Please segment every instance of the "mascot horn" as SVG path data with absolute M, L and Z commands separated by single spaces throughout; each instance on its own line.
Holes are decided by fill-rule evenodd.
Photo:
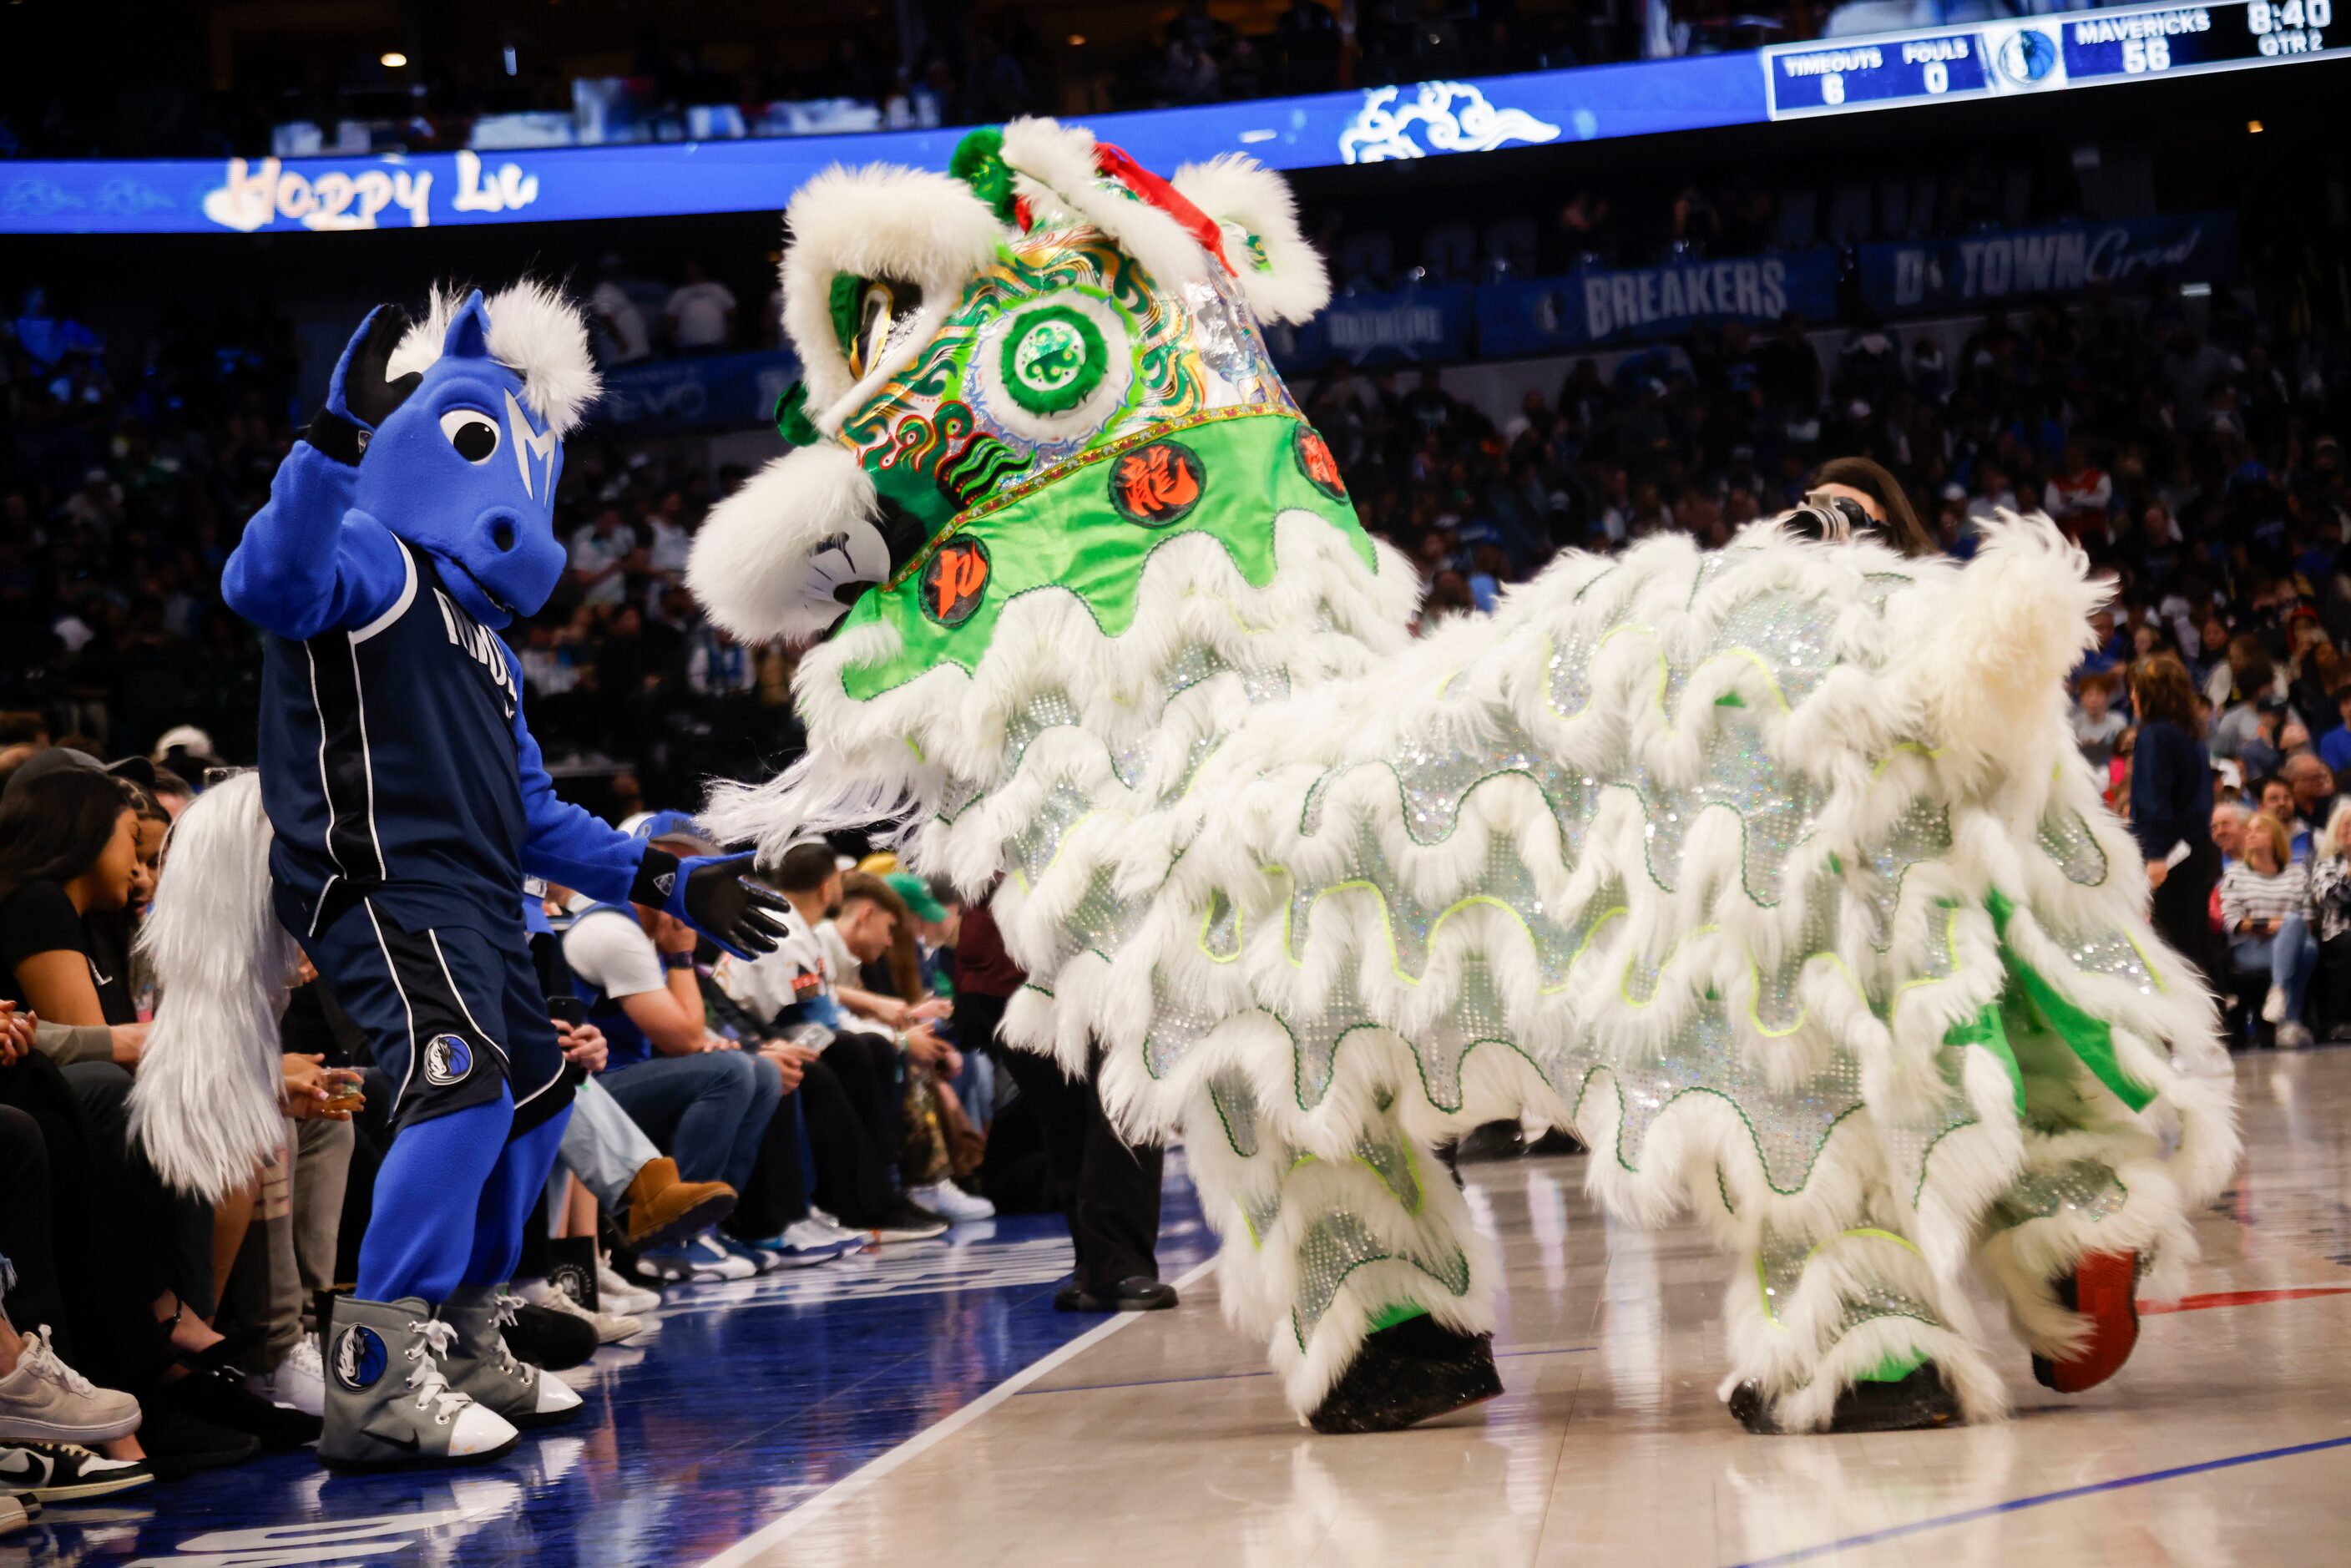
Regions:
M 2007 1396 L 1967 1296 L 1971 1264 L 2001 1295 L 2044 1382 L 2071 1391 L 2110 1375 L 2136 1341 L 2135 1290 L 2191 1255 L 2189 1218 L 2233 1169 L 2233 1105 L 2202 982 L 2148 926 L 2143 862 L 2067 737 L 2061 689 L 2100 592 L 2044 519 L 2001 522 L 1969 567 L 1755 525 L 1715 553 L 1667 536 L 1609 559 L 1570 551 L 1486 615 L 1406 632 L 1418 589 L 1411 565 L 1361 529 L 1331 454 L 1274 371 L 1259 323 L 1304 319 L 1328 293 L 1280 181 L 1237 156 L 1158 178 L 1081 131 L 1032 120 L 966 139 L 949 177 L 888 168 L 827 173 L 793 201 L 783 310 L 808 379 L 779 412 L 791 451 L 719 507 L 697 542 L 689 579 L 716 618 L 748 637 L 822 635 L 796 678 L 809 753 L 773 783 L 717 790 L 708 821 L 774 852 L 802 832 L 894 814 L 911 865 L 992 896 L 1008 946 L 1029 975 L 1004 1033 L 1076 1069 L 1098 1044 L 1104 1103 L 1135 1138 L 1181 1132 L 1220 1253 L 1226 1315 L 1267 1347 L 1297 1411 L 1323 1431 L 1395 1427 L 1493 1395 L 1499 1259 L 1430 1149 L 1477 1124 L 1526 1114 L 1581 1131 L 1597 1198 L 1645 1225 L 1693 1210 L 1729 1255 L 1727 1405 L 1754 1431 L 1929 1426 L 2001 1414 Z

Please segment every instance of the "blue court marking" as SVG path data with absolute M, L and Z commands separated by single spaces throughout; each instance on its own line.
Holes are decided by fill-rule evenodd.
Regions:
M 1852 1548 L 1874 1544 L 2040 1506 L 2227 1469 L 2351 1446 L 2350 1436 L 2236 1455 L 2021 1498 L 1947 1515 L 1883 1529 L 1738 1564 L 1735 1568 L 1772 1568 L 1810 1561 Z
M 949 1242 L 893 1247 L 819 1268 L 674 1291 L 653 1333 L 604 1350 L 572 1379 L 587 1407 L 573 1424 L 527 1434 L 513 1453 L 483 1468 L 345 1476 L 323 1472 L 309 1450 L 266 1455 L 244 1466 L 75 1504 L 52 1505 L 32 1530 L 0 1541 L 0 1560 L 48 1568 L 100 1558 L 153 1568 L 231 1561 L 313 1561 L 372 1567 L 432 1563 L 598 1568 L 702 1562 L 723 1552 L 1104 1322 L 1100 1315 L 1057 1312 L 1050 1298 L 1068 1268 L 1067 1229 L 1059 1216 L 1019 1216 L 952 1232 Z M 1159 1260 L 1166 1278 L 1177 1278 L 1209 1256 L 1215 1244 L 1176 1158 L 1169 1160 Z

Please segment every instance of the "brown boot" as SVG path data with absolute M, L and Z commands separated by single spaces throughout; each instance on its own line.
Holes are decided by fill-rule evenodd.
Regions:
M 639 1251 L 676 1243 L 710 1228 L 726 1217 L 736 1206 L 737 1195 L 730 1186 L 715 1182 L 689 1183 L 682 1181 L 674 1159 L 663 1156 L 645 1163 L 633 1176 L 626 1196 L 624 1225 L 629 1247 Z

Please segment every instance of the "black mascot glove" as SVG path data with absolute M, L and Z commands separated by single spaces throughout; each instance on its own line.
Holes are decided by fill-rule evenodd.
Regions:
M 331 377 L 325 406 L 300 435 L 323 455 L 347 465 L 357 466 L 376 427 L 414 390 L 422 376 L 414 371 L 394 382 L 387 379 L 388 361 L 412 324 L 405 309 L 395 304 L 376 307 L 350 340 Z
M 748 960 L 771 953 L 789 928 L 782 916 L 790 905 L 778 894 L 744 879 L 753 858 L 750 853 L 679 858 L 661 849 L 647 848 L 631 894 L 632 902 L 655 907 L 692 925 L 733 956 Z

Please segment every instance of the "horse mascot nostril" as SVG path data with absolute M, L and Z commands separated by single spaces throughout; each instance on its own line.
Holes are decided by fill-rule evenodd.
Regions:
M 338 362 L 325 406 L 287 458 L 223 573 L 226 602 L 266 632 L 258 779 L 235 779 L 193 803 L 178 829 L 147 942 L 164 993 L 133 1111 L 157 1168 L 176 1183 L 214 1196 L 239 1186 L 277 1146 L 276 1019 L 294 942 L 308 956 L 395 1085 L 395 1138 L 379 1174 L 355 1300 L 337 1304 L 320 1458 L 348 1467 L 486 1461 L 513 1445 L 517 1427 L 568 1419 L 582 1407 L 571 1390 L 507 1355 L 500 1332 L 524 1222 L 548 1177 L 570 1106 L 565 1062 L 522 930 L 525 875 L 684 918 L 734 953 L 772 949 L 781 901 L 743 881 L 744 857 L 675 858 L 558 800 L 522 714 L 520 667 L 497 630 L 542 607 L 566 564 L 551 526 L 563 437 L 598 392 L 580 316 L 551 290 L 526 283 L 493 298 L 439 294 L 421 322 L 392 305 L 372 311 Z
M 2191 1251 L 2188 1220 L 2234 1167 L 2234 1113 L 2206 991 L 2147 925 L 2141 859 L 2069 742 L 2062 687 L 2100 592 L 2045 520 L 2006 521 L 1968 567 L 1756 525 L 1714 553 L 1667 537 L 1609 559 L 1568 552 L 1489 616 L 1447 621 L 1412 640 L 1413 570 L 1359 528 L 1336 466 L 1269 362 L 1259 321 L 1305 319 L 1328 293 L 1280 180 L 1236 157 L 1158 178 L 1081 131 L 1031 120 L 967 139 L 948 176 L 881 168 L 824 175 L 791 204 L 784 311 L 808 377 L 780 412 L 793 450 L 716 510 L 689 574 L 715 616 L 749 636 L 826 634 L 799 666 L 810 752 L 776 781 L 716 792 L 709 823 L 778 850 L 800 832 L 897 815 L 910 864 L 994 895 L 1007 946 L 1029 972 L 1005 1035 L 1081 1071 L 1097 1048 L 1109 1113 L 1138 1137 L 1181 1126 L 1220 1254 L 1226 1315 L 1268 1346 L 1297 1411 L 1324 1431 L 1396 1427 L 1492 1395 L 1498 1259 L 1428 1151 L 1470 1125 L 1528 1113 L 1582 1132 L 1598 1198 L 1642 1223 L 1695 1209 L 1729 1255 L 1727 1404 L 1757 1432 L 1928 1426 L 1999 1415 L 2007 1400 L 1966 1297 L 1971 1263 L 1991 1281 L 2053 1386 L 2086 1387 L 2128 1354 L 2142 1273 L 2159 1285 Z

